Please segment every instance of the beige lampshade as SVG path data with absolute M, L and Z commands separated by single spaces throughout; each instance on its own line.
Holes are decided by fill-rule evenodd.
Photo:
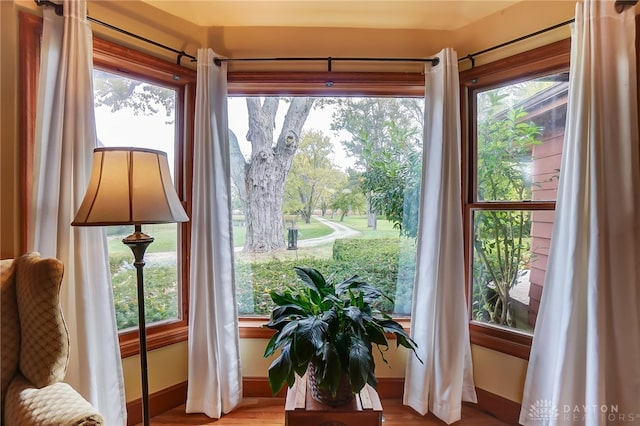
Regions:
M 95 148 L 92 171 L 86 194 L 72 224 L 76 226 L 101 226 L 131 224 L 144 224 L 184 222 L 189 220 L 181 204 L 172 182 L 166 153 L 157 150 L 133 148 Z

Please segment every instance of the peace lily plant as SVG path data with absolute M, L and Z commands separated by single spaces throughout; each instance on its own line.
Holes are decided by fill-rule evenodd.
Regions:
M 309 368 L 308 377 L 314 399 L 336 406 L 347 402 L 367 384 L 377 388 L 373 350 L 374 344 L 382 356 L 383 362 L 388 363 L 383 353 L 388 347 L 386 333 L 395 334 L 397 345 L 410 349 L 417 358 L 416 345 L 400 324 L 374 307 L 373 303 L 384 295 L 375 287 L 354 276 L 336 285 L 326 280 L 320 272 L 312 268 L 296 267 L 295 272 L 303 284 L 295 288 L 269 292 L 277 307 L 272 310 L 269 323 L 264 326 L 277 330 L 268 343 L 264 355 L 268 357 L 281 350 L 269 368 L 269 382 L 273 394 L 278 393 L 285 383 L 290 387 L 295 383 L 296 375 L 302 377 Z

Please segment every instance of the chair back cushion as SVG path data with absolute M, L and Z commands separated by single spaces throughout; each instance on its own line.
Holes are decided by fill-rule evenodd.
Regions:
M 59 295 L 63 274 L 63 263 L 56 259 L 41 259 L 38 253 L 30 253 L 20 257 L 16 261 L 16 289 L 21 335 L 21 344 L 19 365 L 23 376 L 35 386 L 40 388 L 64 379 L 69 357 L 69 335 L 61 311 Z
M 1 334 L 0 349 L 1 355 L 0 360 L 1 370 L 0 385 L 1 407 L 4 407 L 6 391 L 10 383 L 17 371 L 19 361 L 20 349 L 20 329 L 16 297 L 15 268 L 13 259 L 0 260 L 0 302 Z

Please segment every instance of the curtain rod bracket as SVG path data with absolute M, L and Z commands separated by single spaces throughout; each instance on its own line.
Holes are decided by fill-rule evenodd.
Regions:
M 332 72 L 332 57 L 328 57 L 327 60 L 327 69 L 329 73 Z
M 475 58 L 473 54 L 467 54 L 467 55 L 458 59 L 458 61 L 469 60 L 471 64 L 471 68 L 474 68 L 475 66 Z
M 55 3 L 49 0 L 34 0 L 37 5 L 40 6 L 49 6 L 53 7 L 56 15 L 59 16 L 63 16 L 63 6 L 64 5 Z
M 614 6 L 617 13 L 622 13 L 628 8 L 630 8 L 634 6 L 638 3 L 638 0 L 616 0 Z
M 187 54 L 183 51 L 182 51 L 178 53 L 176 63 L 178 64 L 176 65 L 181 65 L 181 61 L 182 57 L 186 55 Z

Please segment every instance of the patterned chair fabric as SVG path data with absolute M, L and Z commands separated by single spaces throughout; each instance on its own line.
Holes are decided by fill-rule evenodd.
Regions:
M 69 385 L 60 381 L 65 377 L 69 354 L 69 335 L 60 308 L 59 293 L 63 272 L 63 264 L 55 259 L 41 259 L 38 253 L 29 253 L 15 260 L 0 260 L 1 318 L 2 322 L 1 335 L 2 363 L 1 367 L 2 425 L 36 426 L 103 425 L 103 419 L 93 406 L 88 402 Z

